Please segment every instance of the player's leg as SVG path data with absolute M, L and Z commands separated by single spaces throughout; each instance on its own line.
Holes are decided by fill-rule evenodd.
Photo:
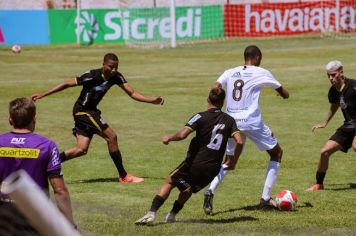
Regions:
M 172 208 L 170 212 L 166 215 L 165 220 L 166 223 L 172 223 L 176 221 L 176 216 L 184 206 L 184 205 L 189 199 L 192 195 L 192 189 L 193 188 L 189 187 L 184 190 L 180 192 L 180 193 L 177 200 L 174 203 Z
M 205 213 L 207 214 L 211 214 L 213 209 L 213 200 L 215 192 L 218 187 L 223 180 L 229 170 L 234 170 L 239 159 L 239 156 L 234 156 L 235 149 L 236 147 L 236 143 L 234 139 L 229 139 L 226 150 L 226 154 L 224 163 L 222 165 L 218 174 L 213 180 L 210 184 L 209 188 L 208 189 L 204 194 L 204 198 L 203 207 Z M 245 135 L 241 134 L 244 144 L 246 140 L 247 139 Z
M 352 147 L 355 152 L 356 152 L 356 131 L 355 134 L 352 144 Z
M 91 140 L 92 139 L 88 137 L 77 133 L 76 136 L 76 146 L 73 147 L 66 150 L 60 154 L 61 163 L 62 162 L 84 155 L 87 153 Z
M 164 183 L 157 194 L 153 199 L 149 211 L 141 218 L 134 223 L 137 225 L 146 225 L 151 223 L 155 220 L 156 213 L 159 209 L 164 203 L 165 201 L 169 196 L 171 191 L 175 186 L 170 176 L 169 176 Z
M 121 152 L 120 152 L 117 139 L 117 136 L 115 132 L 111 127 L 108 127 L 98 134 L 107 141 L 108 150 L 111 157 L 116 167 L 119 174 L 119 182 L 134 183 L 143 182 L 144 180 L 143 178 L 137 177 L 127 173 L 123 165 Z
M 320 158 L 318 162 L 316 176 L 316 184 L 313 185 L 308 188 L 307 191 L 311 192 L 313 191 L 320 190 L 324 189 L 324 181 L 327 169 L 328 169 L 329 163 L 329 159 L 332 154 L 342 148 L 340 144 L 332 140 L 328 140 L 320 151 Z
M 351 147 L 353 146 L 354 141 L 355 137 L 355 133 L 354 129 L 350 129 L 347 125 L 343 125 L 338 128 L 336 132 L 331 136 L 320 151 L 320 158 L 318 164 L 316 175 L 316 183 L 306 190 L 312 192 L 310 191 L 320 190 L 324 188 L 324 180 L 329 164 L 329 159 L 332 154 L 339 150 L 345 152 Z
M 66 150 L 60 154 L 60 158 L 62 162 L 77 157 L 84 155 L 87 153 L 91 140 L 94 134 L 101 132 L 102 128 L 106 128 L 107 124 L 101 119 L 100 115 L 100 111 L 88 111 L 86 112 L 82 111 L 78 111 L 73 115 L 75 126 L 72 131 L 74 136 L 76 137 L 76 146 L 72 148 Z
M 266 177 L 260 201 L 260 207 L 265 208 L 266 206 L 271 207 L 276 207 L 276 203 L 271 196 L 272 189 L 276 182 L 280 167 L 280 163 L 282 158 L 283 152 L 272 132 L 266 124 L 262 124 L 260 129 L 254 130 L 244 131 L 245 135 L 254 142 L 257 147 L 258 147 L 260 151 L 265 151 L 269 154 L 270 158 L 266 171 Z
M 233 158 L 235 157 L 230 155 L 226 155 L 225 160 L 220 169 L 218 175 L 214 178 L 206 192 L 204 194 L 203 209 L 206 215 L 207 214 L 211 214 L 213 210 L 213 200 L 215 192 L 219 185 L 227 174 L 228 170 L 233 169 L 234 169 L 237 161 L 237 159 Z
M 273 188 L 277 180 L 279 172 L 281 160 L 282 159 L 283 151 L 279 144 L 277 143 L 275 147 L 270 150 L 266 150 L 270 156 L 270 160 L 266 171 L 266 177 L 262 194 L 261 201 L 260 200 L 261 205 L 265 205 L 275 207 L 277 206 L 274 200 L 272 199 L 271 194 Z

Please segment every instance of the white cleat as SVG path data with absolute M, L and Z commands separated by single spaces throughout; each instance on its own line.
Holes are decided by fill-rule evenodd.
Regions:
M 155 218 L 155 214 L 152 212 L 148 212 L 147 214 L 135 222 L 136 225 L 148 225 L 152 224 Z

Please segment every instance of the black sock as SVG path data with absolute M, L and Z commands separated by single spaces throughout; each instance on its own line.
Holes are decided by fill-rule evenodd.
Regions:
M 68 160 L 66 154 L 65 156 L 65 152 L 64 151 L 60 153 L 59 156 L 60 159 L 62 163 Z
M 184 206 L 184 204 L 182 204 L 176 200 L 173 205 L 173 207 L 171 211 L 171 212 L 175 214 L 179 213 L 179 212 Z
M 317 184 L 323 184 L 324 179 L 326 174 L 326 172 L 317 172 L 316 174 L 316 178 Z
M 156 195 L 153 200 L 152 203 L 150 210 L 151 211 L 155 212 L 162 206 L 166 199 L 165 199 L 158 195 Z
M 116 167 L 118 172 L 119 172 L 120 177 L 122 178 L 126 177 L 127 173 L 123 166 L 122 161 L 122 157 L 120 151 L 119 150 L 112 153 L 110 153 L 110 155 Z

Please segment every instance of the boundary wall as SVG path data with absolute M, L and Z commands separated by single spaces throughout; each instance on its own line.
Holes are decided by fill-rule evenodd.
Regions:
M 177 42 L 184 41 L 219 39 L 234 37 L 262 37 L 296 35 L 315 33 L 321 34 L 327 32 L 356 33 L 356 1 L 339 0 L 336 5 L 336 1 L 319 1 L 276 3 L 233 4 L 176 7 Z M 26 44 L 31 45 L 61 44 L 76 43 L 78 33 L 83 44 L 97 43 L 128 42 L 136 41 L 145 42 L 170 41 L 170 26 L 169 9 L 165 7 L 143 8 L 95 9 L 82 10 L 78 19 L 76 9 L 26 10 L 0 10 L 0 45 Z

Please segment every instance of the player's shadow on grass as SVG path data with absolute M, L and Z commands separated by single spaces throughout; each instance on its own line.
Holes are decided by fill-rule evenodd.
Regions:
M 117 182 L 118 180 L 118 178 L 97 178 L 95 179 L 88 179 L 72 181 L 68 182 L 70 184 L 79 184 L 92 183 L 109 182 Z
M 356 183 L 349 183 L 347 184 L 328 184 L 328 187 L 324 189 L 326 190 L 335 191 L 341 191 L 353 189 L 356 189 Z M 347 185 L 349 186 L 344 186 Z M 341 187 L 342 186 L 344 187 Z
M 212 214 L 212 216 L 218 215 L 220 214 L 229 213 L 242 210 L 247 211 L 255 211 L 259 210 L 264 211 L 279 211 L 279 210 L 274 208 L 266 207 L 262 209 L 259 206 L 259 204 L 255 205 L 252 205 L 239 208 L 234 208 L 222 211 L 219 211 Z M 311 208 L 314 206 L 309 202 L 304 202 L 302 206 L 302 204 L 298 204 L 297 206 L 297 210 L 299 208 Z
M 239 222 L 254 221 L 258 221 L 258 219 L 254 217 L 246 216 L 243 216 L 239 217 L 235 217 L 224 219 L 195 219 L 179 220 L 174 223 L 176 224 L 178 223 L 185 224 L 189 223 L 194 224 L 223 224 Z M 164 224 L 168 224 L 164 222 L 159 222 L 149 226 L 156 226 Z
M 69 184 L 82 184 L 93 183 L 97 183 L 114 182 L 118 182 L 118 178 L 97 178 L 93 179 L 90 179 L 78 180 L 66 182 Z M 156 177 L 144 177 L 142 178 L 149 179 L 160 179 L 164 180 L 166 178 Z

